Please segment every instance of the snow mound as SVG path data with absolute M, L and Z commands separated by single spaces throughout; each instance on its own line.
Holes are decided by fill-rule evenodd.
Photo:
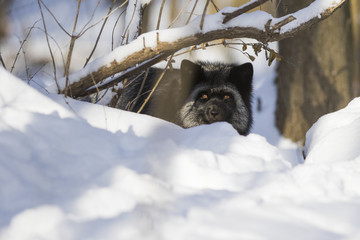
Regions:
M 325 163 L 293 165 L 281 156 L 278 150 L 259 135 L 240 136 L 228 123 L 218 123 L 185 130 L 159 119 L 68 99 L 53 95 L 45 96 L 30 87 L 0 68 L 0 240 L 31 239 L 188 239 L 327 239 L 357 239 L 360 235 L 360 188 L 356 185 L 360 180 L 360 157 L 345 161 Z M 357 108 L 358 102 L 350 104 Z M 318 129 L 322 129 L 322 124 L 318 123 Z M 324 136 L 328 128 L 325 123 Z M 313 137 L 312 143 L 318 145 Z M 338 149 L 346 146 L 339 144 Z M 309 157 L 314 150 L 309 151 Z
M 306 158 L 306 162 L 313 163 L 323 162 L 350 161 L 360 157 L 360 150 L 359 146 L 360 140 L 360 98 L 356 98 L 350 102 L 347 107 L 336 112 L 325 115 L 318 120 L 307 133 L 306 140 L 305 152 L 307 156 Z

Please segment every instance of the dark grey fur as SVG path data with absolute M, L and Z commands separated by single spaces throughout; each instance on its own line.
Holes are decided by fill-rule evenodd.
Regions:
M 252 125 L 252 113 L 251 108 L 253 68 L 251 64 L 247 63 L 239 66 L 230 64 L 201 62 L 193 63 L 187 60 L 183 60 L 180 70 L 168 70 L 151 98 L 142 111 L 142 113 L 161 118 L 175 123 L 185 128 L 189 128 L 203 124 L 210 124 L 214 122 L 224 121 L 229 122 L 241 135 L 247 135 Z M 147 77 L 145 78 L 145 74 L 134 80 L 129 80 L 129 84 L 125 86 L 116 107 L 136 112 L 138 111 L 163 71 L 162 69 L 151 68 Z

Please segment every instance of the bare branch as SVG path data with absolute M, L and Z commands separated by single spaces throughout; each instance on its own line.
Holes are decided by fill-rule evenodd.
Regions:
M 111 50 L 115 49 L 114 48 L 114 41 L 115 31 L 118 23 L 122 15 L 126 10 L 126 9 L 122 11 L 117 18 L 112 30 L 112 34 L 111 37 L 112 41 L 111 46 Z
M 132 102 L 133 102 L 129 109 L 131 111 L 132 111 L 136 104 L 138 100 L 141 95 L 146 81 L 150 70 L 150 68 L 148 68 L 145 72 L 145 74 L 141 84 L 140 88 L 136 97 Z M 141 76 L 140 74 L 139 76 Z
M 10 70 L 11 74 L 12 73 L 15 67 L 15 65 L 16 63 L 21 50 L 23 50 L 24 45 L 29 37 L 32 31 L 35 27 L 35 25 L 41 20 L 39 20 L 35 22 L 29 30 L 25 38 L 23 39 L 25 40 L 20 41 L 20 47 L 13 62 L 13 64 Z
M 217 7 L 217 6 L 213 0 L 211 0 L 211 2 L 217 13 L 218 12 L 221 10 Z
M 250 3 L 243 6 L 239 9 L 234 12 L 230 13 L 224 13 L 222 14 L 226 16 L 223 21 L 223 24 L 227 23 L 227 22 L 236 17 L 255 8 L 268 1 L 269 0 L 256 0 L 258 1 L 250 2 Z
M 52 61 L 54 73 L 54 77 L 58 92 L 62 91 L 57 80 L 57 76 L 56 69 L 55 59 L 51 48 L 49 40 L 48 35 L 47 29 L 45 21 L 44 16 L 41 5 L 42 3 L 42 1 L 40 0 L 38 0 L 38 3 L 42 19 L 44 29 L 47 43 L 50 54 Z
M 27 82 L 30 83 L 30 79 L 29 68 L 27 61 L 25 49 L 23 48 L 22 47 L 23 59 L 24 57 L 25 70 Z
M 108 17 L 106 17 L 102 25 L 99 33 L 96 40 L 93 48 L 88 58 L 87 58 L 85 63 L 84 66 L 85 67 L 88 63 L 95 51 L 101 36 L 104 28 L 108 19 Z M 109 16 L 109 15 L 111 12 L 116 2 L 116 0 L 113 0 L 113 1 L 109 9 L 107 16 Z
M 46 9 L 50 14 L 58 25 L 63 31 L 64 32 L 69 36 L 71 36 L 71 34 L 65 30 L 65 29 L 60 23 L 52 12 L 42 0 L 38 0 L 39 4 L 40 7 L 40 1 L 41 3 Z M 42 14 L 43 16 L 43 13 Z
M 173 55 L 171 55 L 169 59 L 165 68 L 158 79 L 151 91 L 138 111 L 138 113 L 140 113 L 148 102 L 154 92 L 161 81 L 167 70 L 171 65 L 171 61 L 173 57 Z
M 146 8 L 148 4 L 144 4 L 137 0 L 129 0 L 128 6 L 126 12 L 126 19 L 125 21 L 127 26 L 124 31 L 122 37 L 123 39 L 121 43 L 122 44 L 126 37 L 126 45 L 130 39 L 130 41 L 131 41 L 135 39 L 140 35 L 142 28 L 142 22 L 144 9 Z M 131 14 L 131 16 L 129 19 L 129 14 Z M 151 1 L 148 2 L 151 3 Z
M 7 69 L 4 61 L 2 57 L 1 52 L 0 53 L 0 61 L 2 65 L 5 69 Z
M 80 32 L 85 32 L 86 27 L 91 23 L 95 15 L 96 11 L 98 8 L 101 2 L 101 0 L 98 0 L 97 4 L 94 9 L 91 16 L 87 22 L 83 27 Z M 106 19 L 108 16 L 107 14 Z M 112 5 L 113 7 L 113 4 Z
M 51 38 L 51 39 L 57 47 L 58 51 L 61 55 L 61 56 L 63 67 L 65 67 L 65 59 L 63 53 L 59 44 L 55 38 L 51 35 L 49 33 L 45 32 L 45 30 L 38 27 L 35 28 L 40 31 L 42 31 L 45 35 L 46 33 L 48 37 Z
M 164 6 L 166 0 L 162 0 L 162 1 L 159 13 L 158 20 L 156 28 L 156 30 L 159 30 L 160 26 L 161 19 Z
M 78 35 L 76 34 L 75 33 L 77 25 L 79 15 L 80 11 L 81 2 L 82 1 L 78 0 L 78 4 L 77 11 L 74 23 L 72 35 L 71 34 L 71 39 L 69 48 L 67 56 L 66 61 L 64 72 L 64 77 L 66 77 L 66 89 L 69 85 L 69 74 L 70 64 L 72 57 L 73 50 L 75 45 L 75 41 L 78 39 Z M 67 94 L 64 95 L 67 96 Z
M 97 84 L 98 82 L 122 71 L 124 73 L 118 78 L 105 83 L 98 88 L 103 90 L 103 86 L 114 86 L 124 78 L 143 71 L 147 68 L 160 61 L 165 59 L 179 50 L 184 48 L 219 39 L 248 38 L 256 39 L 260 42 L 265 43 L 276 41 L 293 36 L 294 34 L 307 28 L 330 16 L 333 12 L 344 4 L 348 0 L 337 0 L 321 13 L 316 13 L 311 17 L 305 17 L 301 14 L 307 14 L 306 8 L 292 14 L 279 18 L 275 18 L 265 12 L 259 11 L 255 14 L 258 18 L 259 12 L 262 13 L 261 23 L 262 27 L 259 26 L 259 22 L 255 22 L 251 25 L 241 26 L 243 17 L 251 17 L 252 12 L 246 16 L 240 16 L 232 21 L 228 24 L 220 24 L 224 18 L 221 12 L 211 15 L 213 19 L 219 19 L 215 22 L 220 22 L 218 26 L 212 26 L 208 30 L 204 28 L 202 32 L 199 28 L 194 28 L 194 24 L 198 25 L 201 19 L 198 18 L 188 25 L 179 28 L 180 33 L 175 39 L 172 35 L 178 28 L 150 32 L 143 35 L 126 46 L 121 46 L 106 56 L 108 64 L 104 64 L 104 57 L 94 61 L 81 71 L 72 75 L 71 78 L 72 82 L 71 86 L 73 97 L 85 96 L 93 84 L 92 76 Z M 314 12 L 314 5 L 312 4 L 307 7 L 310 12 Z M 147 47 L 143 47 L 143 42 L 146 40 Z M 121 57 L 118 56 L 122 53 Z
M 210 0 L 207 0 L 207 1 L 203 10 L 203 13 L 201 19 L 200 26 L 200 30 L 204 29 L 203 28 L 203 24 L 204 24 L 205 17 L 209 3 L 210 3 Z
M 297 19 L 293 16 L 290 16 L 285 19 L 272 26 L 272 29 L 273 31 L 278 30 L 283 26 Z
M 175 23 L 184 11 L 187 6 L 191 1 L 192 0 L 188 0 L 188 1 L 185 5 L 180 11 L 177 16 L 176 16 L 172 22 L 168 27 L 169 28 Z
M 83 35 L 90 29 L 97 25 L 106 19 L 111 15 L 116 12 L 116 11 L 124 6 L 128 1 L 129 0 L 124 1 L 120 6 L 119 6 L 114 9 L 104 17 L 99 20 L 95 23 L 85 29 L 85 27 L 89 24 L 87 23 L 84 27 L 81 31 L 80 30 L 79 37 Z M 89 23 L 91 20 L 90 18 Z
M 191 12 L 188 19 L 187 20 L 186 24 L 188 24 L 189 23 L 191 18 L 193 15 L 193 14 L 198 2 L 198 0 L 196 0 L 194 4 Z

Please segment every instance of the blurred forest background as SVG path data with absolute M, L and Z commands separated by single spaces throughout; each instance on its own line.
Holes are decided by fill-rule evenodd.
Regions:
M 310 29 L 300 33 L 292 38 L 280 41 L 278 50 L 282 60 L 278 64 L 278 76 L 276 80 L 278 91 L 276 118 L 276 126 L 284 136 L 296 142 L 303 143 L 306 132 L 319 117 L 327 113 L 345 107 L 350 100 L 359 95 L 360 91 L 359 71 L 360 57 L 360 36 L 359 31 L 360 9 L 358 0 L 347 0 L 347 3 L 332 16 Z M 154 0 L 145 10 L 142 32 L 173 27 L 181 26 L 187 22 L 189 17 L 189 10 L 198 4 L 194 16 L 199 15 L 204 7 L 206 0 Z M 11 32 L 10 15 L 19 8 L 26 8 L 27 4 L 18 4 L 19 0 L 0 0 L 0 55 L 2 64 L 9 70 L 12 61 L 16 56 L 18 49 L 13 49 L 13 56 L 1 54 L 5 50 L 2 44 Z M 256 10 L 260 9 L 268 12 L 274 16 L 282 16 L 300 9 L 310 4 L 313 0 L 294 1 L 290 0 L 273 0 L 264 4 Z M 19 75 L 24 79 L 38 71 L 36 66 L 48 64 L 51 60 L 50 58 L 40 60 L 35 57 L 28 57 L 22 71 L 18 71 Z M 247 2 L 246 0 L 212 0 L 206 13 L 214 13 L 223 8 L 229 6 L 237 7 Z M 125 1 L 102 0 L 100 4 L 114 8 L 121 5 Z M 19 46 L 24 43 L 29 32 L 29 28 L 24 28 L 23 34 L 18 36 Z M 88 59 L 93 59 L 111 50 L 98 50 Z M 126 8 L 126 4 L 115 14 L 118 20 Z M 164 7 L 162 21 L 158 23 L 158 17 L 162 4 Z M 121 35 L 116 42 L 112 42 L 112 49 L 120 44 Z M 80 67 L 79 66 L 70 66 L 70 72 Z M 72 17 L 73 13 L 65 13 Z M 94 43 L 98 36 L 94 35 Z M 228 52 L 224 50 L 224 58 Z M 42 0 L 45 5 L 47 0 Z M 115 26 L 111 31 L 116 31 Z M 28 49 L 29 54 L 34 54 Z

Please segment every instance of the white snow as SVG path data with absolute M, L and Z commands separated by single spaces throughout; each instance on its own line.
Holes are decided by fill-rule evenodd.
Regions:
M 350 161 L 360 156 L 360 150 L 359 146 L 360 140 L 360 98 L 356 98 L 345 108 L 323 117 L 308 131 L 307 136 L 308 140 L 306 146 L 307 161 L 316 163 L 321 162 L 346 161 Z M 325 149 L 337 149 L 337 151 L 322 151 Z M 339 143 L 342 147 L 338 149 Z
M 324 239 L 357 239 L 360 235 L 360 187 L 360 154 L 358 146 L 360 123 L 360 99 L 354 99 L 347 108 L 322 117 L 308 133 L 306 153 L 308 157 L 304 164 L 296 164 L 282 157 L 278 149 L 270 144 L 260 135 L 239 136 L 229 124 L 220 123 L 183 130 L 177 126 L 155 118 L 68 99 L 52 94 L 45 96 L 1 68 L 0 73 L 0 200 L 0 239 L 208 239 Z
M 184 129 L 159 119 L 74 100 L 52 93 L 44 95 L 0 67 L 0 240 L 30 240 L 49 239 L 53 240 L 142 239 L 156 240 L 167 239 L 188 239 L 301 240 L 305 239 L 328 240 L 360 240 L 360 153 L 359 146 L 360 126 L 360 98 L 356 98 L 344 109 L 324 116 L 308 131 L 305 149 L 306 161 L 302 160 L 300 147 L 281 136 L 275 128 L 274 117 L 276 98 L 276 87 L 273 82 L 276 75 L 276 65 L 268 66 L 261 52 L 254 62 L 254 126 L 250 135 L 241 137 L 228 123 L 219 123 L 188 129 Z M 213 48 L 192 52 L 190 58 L 242 63 L 250 61 L 244 55 L 229 48 Z M 36 58 L 44 57 L 44 42 L 39 40 L 39 31 L 28 40 L 30 56 Z M 82 67 L 83 48 L 91 49 L 95 34 L 76 43 L 74 65 Z M 142 40 L 119 49 L 97 61 L 102 64 L 113 59 L 123 57 L 135 48 L 143 46 Z M 160 41 L 175 38 L 198 30 L 199 23 L 190 28 L 161 30 Z M 17 14 L 16 18 L 31 26 L 39 16 L 37 6 L 22 0 L 28 9 L 20 8 L 22 12 L 34 7 L 37 14 Z M 262 21 L 245 23 L 246 14 L 230 21 L 228 25 L 237 23 L 257 25 L 268 18 L 266 13 L 254 12 L 249 14 Z M 61 5 L 60 12 L 76 7 L 76 1 L 67 4 L 57 1 L 50 1 L 52 11 Z M 205 19 L 204 32 L 221 23 L 216 14 Z M 14 41 L 9 40 L 9 45 L 1 45 L 5 60 L 10 59 L 8 53 L 15 48 Z M 62 45 L 66 45 L 57 31 L 51 29 L 56 24 L 48 20 L 49 31 Z M 67 15 L 56 14 L 66 29 L 71 29 L 73 18 L 66 21 Z M 145 35 L 147 46 L 155 46 L 155 32 Z M 36 82 L 44 87 L 48 86 L 49 69 L 45 77 L 37 77 Z M 313 4 L 329 5 L 340 1 L 317 0 Z M 261 99 L 261 111 L 257 110 L 257 98 Z M 105 6 L 97 16 L 101 16 L 108 10 Z M 178 66 L 180 62 L 177 58 L 174 67 Z M 88 69 L 94 69 L 95 65 L 90 64 Z M 100 47 L 104 53 L 110 51 Z M 276 49 L 275 43 L 269 47 Z

